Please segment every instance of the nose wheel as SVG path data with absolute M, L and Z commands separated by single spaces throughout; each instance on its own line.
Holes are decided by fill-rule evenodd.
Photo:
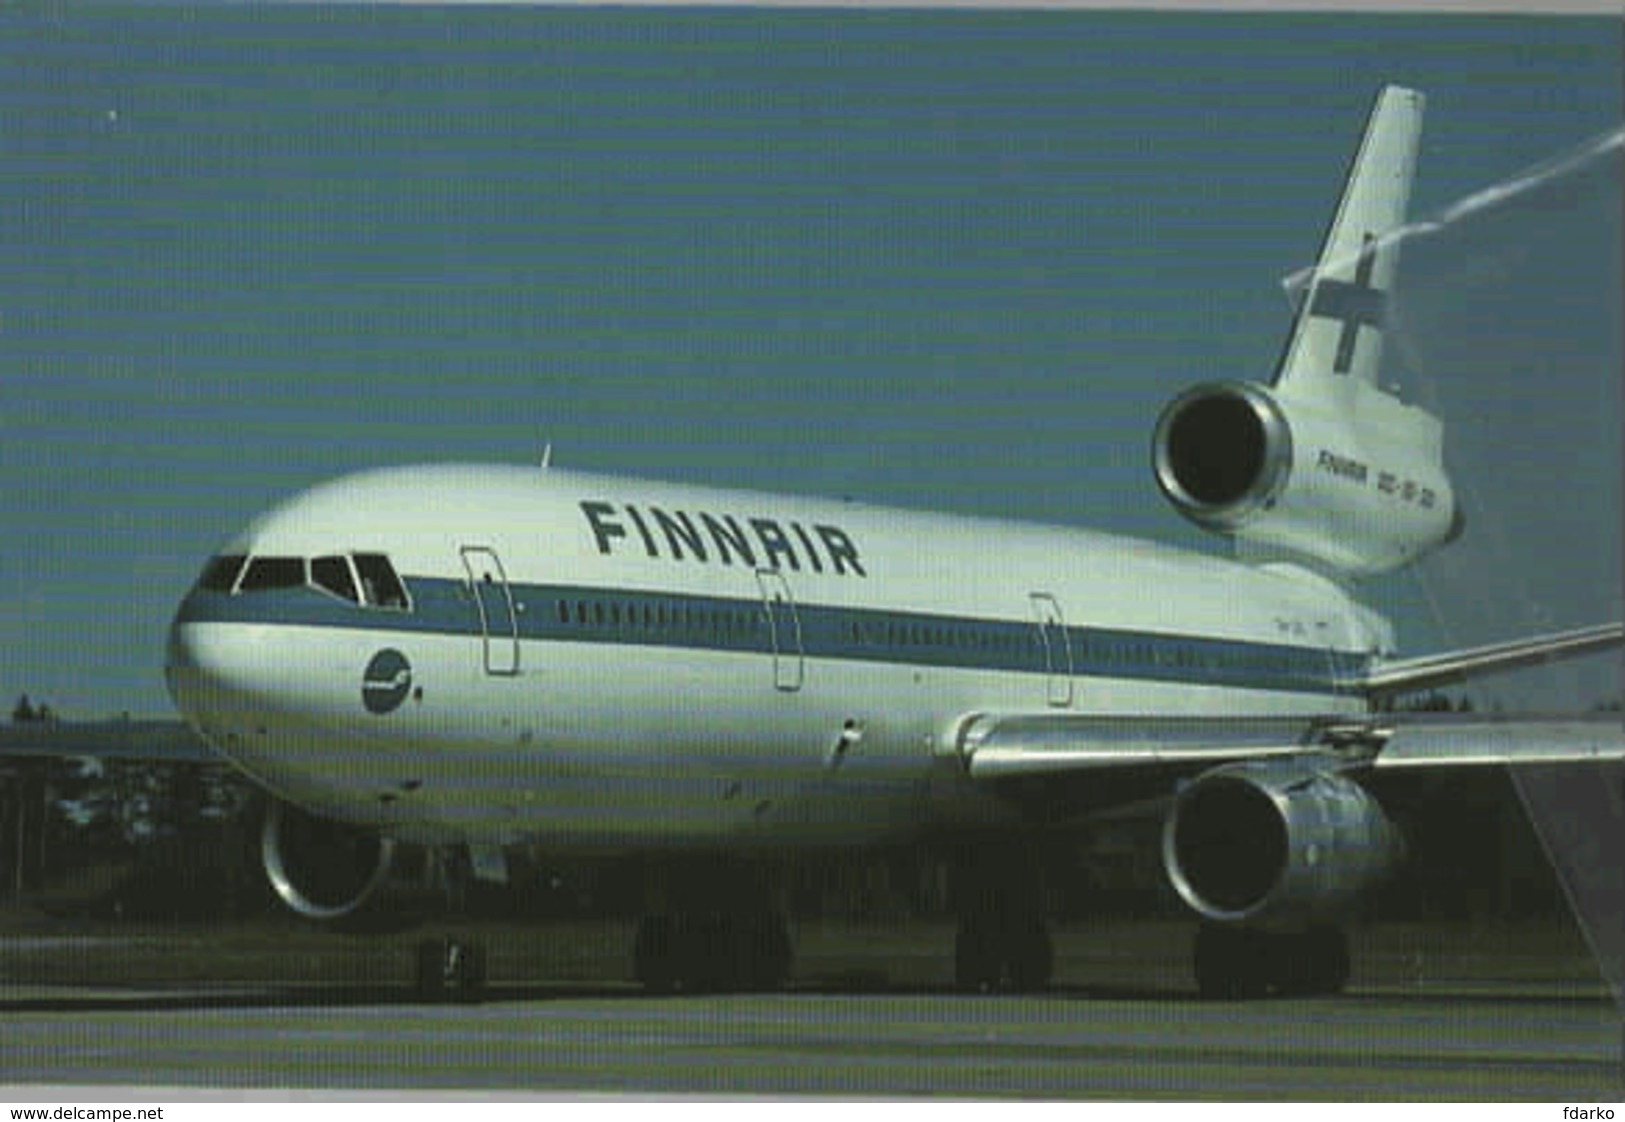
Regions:
M 417 947 L 415 980 L 417 995 L 422 1001 L 476 1003 L 483 999 L 486 981 L 486 957 L 484 948 L 480 944 L 448 937 L 423 940 Z

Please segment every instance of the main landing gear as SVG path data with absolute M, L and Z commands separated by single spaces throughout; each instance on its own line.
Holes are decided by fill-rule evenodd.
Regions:
M 762 909 L 750 911 L 691 911 L 646 916 L 639 924 L 633 948 L 633 971 L 635 979 L 651 993 L 739 991 L 766 991 L 781 988 L 789 978 L 793 955 L 785 917 L 775 910 Z
M 414 969 L 415 990 L 419 1000 L 437 1003 L 449 1002 L 478 1003 L 484 999 L 487 977 L 485 948 L 475 941 L 450 935 L 423 939 L 417 944 Z M 474 876 L 471 855 L 462 848 L 450 847 L 435 854 L 444 895 L 445 912 L 454 916 L 466 914 L 470 889 Z
M 1197 932 L 1194 951 L 1194 964 L 1199 993 L 1203 998 L 1236 1000 L 1274 996 L 1307 996 L 1339 993 L 1345 987 L 1351 970 L 1347 935 L 1336 926 L 1316 926 L 1299 933 L 1281 933 L 1205 924 Z
M 645 870 L 646 914 L 638 926 L 632 951 L 633 977 L 650 993 L 741 991 L 767 991 L 780 988 L 789 980 L 793 959 L 791 936 L 772 867 L 748 862 L 698 859 L 688 862 L 651 866 Z
M 966 992 L 1036 992 L 1048 986 L 1053 972 L 1053 947 L 1047 926 L 1042 875 L 1034 862 L 1022 854 L 991 855 L 978 853 L 962 858 L 952 866 L 952 893 L 959 918 L 955 944 L 955 985 Z

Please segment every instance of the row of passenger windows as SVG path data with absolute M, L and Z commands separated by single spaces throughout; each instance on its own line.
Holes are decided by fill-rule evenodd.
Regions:
M 378 608 L 409 611 L 410 603 L 404 586 L 386 555 L 374 553 L 356 553 L 345 555 L 329 555 L 309 559 L 296 557 L 223 555 L 211 559 L 198 582 L 199 588 L 236 594 L 274 589 L 309 587 L 350 602 Z
M 600 599 L 558 600 L 555 608 L 558 621 L 565 626 L 635 632 L 648 635 L 708 636 L 719 639 L 766 636 L 768 623 L 765 612 L 736 606 L 706 607 L 672 601 L 632 602 Z M 1186 643 L 1158 643 L 1073 634 L 1070 638 L 1072 664 L 1077 667 L 1100 664 L 1130 668 L 1175 668 L 1289 674 L 1303 665 L 1288 652 L 1265 649 L 1202 647 Z M 914 622 L 862 619 L 843 624 L 844 636 L 853 646 L 903 651 L 930 648 L 997 653 L 1020 660 L 1041 656 L 1046 637 L 1036 625 L 990 622 L 983 625 L 942 625 Z M 1064 652 L 1060 636 L 1051 631 L 1048 639 Z
M 647 632 L 672 632 L 692 635 L 735 636 L 765 634 L 767 622 L 764 612 L 735 608 L 707 608 L 666 602 L 638 604 L 599 600 L 580 600 L 572 602 L 560 599 L 555 606 L 561 624 L 605 628 L 623 628 Z
M 728 635 L 763 634 L 768 623 L 765 611 L 734 606 L 710 608 L 674 602 L 624 602 L 598 599 L 569 601 L 561 599 L 556 602 L 556 613 L 560 624 L 587 627 L 626 629 L 644 632 Z M 854 645 L 884 647 L 928 646 L 1015 650 L 1037 647 L 1042 643 L 1035 629 L 1009 625 L 991 625 L 996 631 L 914 624 L 851 621 L 847 626 L 847 637 Z

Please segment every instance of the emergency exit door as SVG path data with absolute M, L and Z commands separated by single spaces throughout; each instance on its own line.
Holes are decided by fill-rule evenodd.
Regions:
M 464 546 L 460 552 L 468 577 L 472 599 L 478 614 L 484 672 L 491 675 L 512 676 L 519 673 L 519 647 L 515 604 L 506 574 L 499 557 L 492 548 L 480 546 Z

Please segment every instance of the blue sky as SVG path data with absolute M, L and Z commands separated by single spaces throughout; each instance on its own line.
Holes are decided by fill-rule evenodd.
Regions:
M 163 635 L 175 604 L 212 548 L 272 501 L 324 477 L 375 464 L 446 460 L 534 462 L 547 441 L 568 466 L 1105 527 L 1213 549 L 1161 504 L 1147 469 L 1148 433 L 1163 402 L 1197 379 L 1268 377 L 1289 319 L 1280 279 L 1312 260 L 1375 89 L 1390 80 L 1426 89 L 1430 101 L 1412 213 L 1430 213 L 1621 125 L 1620 31 L 1617 19 L 1326 15 L 96 6 L 0 11 L 0 677 L 0 697 L 27 691 L 73 717 L 170 712 L 161 677 Z M 1471 537 L 1440 562 L 1427 592 L 1402 579 L 1371 590 L 1418 649 L 1620 616 L 1620 188 L 1617 156 L 1406 247 L 1391 377 L 1447 417 L 1447 456 L 1468 497 Z M 1614 691 L 1615 661 L 1571 700 Z

